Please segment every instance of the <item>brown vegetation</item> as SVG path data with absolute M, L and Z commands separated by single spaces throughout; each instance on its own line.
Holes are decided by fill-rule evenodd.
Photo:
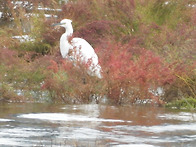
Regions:
M 196 13 L 196 8 L 191 6 L 195 4 L 192 0 L 179 0 L 166 2 L 165 0 L 150 0 L 146 1 L 122 0 L 96 0 L 92 1 L 86 0 L 81 0 L 77 1 L 71 1 L 64 5 L 60 6 L 54 1 L 50 1 L 53 3 L 35 3 L 34 6 L 40 5 L 46 7 L 57 8 L 62 7 L 62 12 L 51 11 L 52 15 L 58 15 L 58 18 L 54 18 L 46 19 L 43 14 L 49 11 L 40 12 L 34 9 L 31 13 L 37 14 L 27 18 L 23 15 L 28 13 L 22 9 L 16 11 L 10 4 L 2 3 L 7 6 L 6 13 L 9 9 L 9 17 L 14 17 L 14 21 L 10 21 L 6 15 L 1 19 L 2 24 L 11 24 L 11 28 L 5 25 L 1 25 L 0 36 L 0 98 L 7 99 L 19 99 L 29 98 L 26 100 L 50 100 L 68 103 L 76 102 L 81 103 L 87 103 L 92 101 L 92 97 L 99 97 L 99 102 L 105 96 L 108 98 L 109 102 L 117 104 L 128 103 L 134 103 L 140 100 L 150 99 L 155 103 L 162 104 L 169 101 L 179 99 L 183 97 L 195 97 L 196 85 L 196 53 L 195 49 L 196 45 L 195 35 Z M 98 55 L 100 64 L 102 68 L 103 79 L 100 79 L 88 75 L 86 71 L 86 65 L 73 66 L 69 61 L 61 58 L 59 51 L 59 39 L 64 30 L 50 27 L 52 23 L 58 22 L 64 18 L 72 19 L 75 32 L 74 36 L 81 37 L 87 40 L 94 48 Z M 29 23 L 31 29 L 28 33 L 35 42 L 21 42 L 11 37 L 15 35 L 23 35 L 27 33 L 23 31 L 23 25 L 22 21 Z M 151 90 L 155 90 L 159 87 L 163 87 L 164 91 L 163 95 L 158 95 L 152 94 Z M 22 91 L 21 95 L 16 94 L 18 90 Z

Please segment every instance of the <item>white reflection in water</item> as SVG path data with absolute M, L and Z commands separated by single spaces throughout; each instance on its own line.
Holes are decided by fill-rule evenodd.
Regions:
M 0 136 L 9 136 L 11 133 L 12 137 L 20 138 L 18 137 L 22 138 L 26 138 L 36 136 L 46 135 L 50 133 L 49 131 L 44 129 L 28 128 L 24 128 L 16 127 L 18 128 L 3 129 L 1 129 Z
M 125 145 L 117 145 L 113 147 L 154 147 L 156 146 L 145 144 L 127 144 Z
M 7 119 L 0 119 L 0 122 L 8 122 L 13 121 L 15 120 Z
M 168 119 L 173 120 L 188 121 L 195 121 L 196 119 L 196 114 L 194 113 L 185 112 L 181 112 L 177 114 L 167 114 L 159 115 L 158 117 L 163 119 L 170 120 Z
M 71 122 L 69 121 L 78 122 L 124 122 L 131 123 L 131 121 L 127 121 L 115 119 L 110 119 L 98 118 L 100 114 L 99 105 L 75 105 L 70 108 L 71 107 L 67 107 L 61 108 L 65 110 L 70 110 L 71 108 L 71 114 L 63 113 L 37 113 L 23 114 L 16 117 L 22 118 L 35 119 L 43 120 L 54 121 Z M 74 113 L 76 110 L 77 114 Z M 79 115 L 80 114 L 82 115 Z
M 90 117 L 98 117 L 100 114 L 99 105 L 93 104 L 89 105 L 74 105 L 70 107 L 72 108 L 68 107 L 64 107 L 61 109 L 66 110 L 68 110 L 77 111 L 77 115 L 79 113 L 81 113 L 81 115 L 86 115 Z
M 168 132 L 168 133 L 180 131 L 196 131 L 196 124 L 186 124 L 188 125 L 184 124 L 181 124 L 177 125 L 167 125 L 163 126 L 165 125 L 159 126 L 151 126 L 149 127 L 143 126 L 139 129 L 147 132 L 159 133 Z
M 7 138 L 3 137 L 5 138 L 0 138 L 0 145 L 5 145 L 9 146 L 7 145 L 12 146 L 21 146 L 21 143 L 20 144 L 19 140 L 11 138 Z M 23 144 L 22 146 L 28 146 L 28 144 Z
M 106 128 L 110 128 L 113 129 L 117 131 L 128 132 L 139 131 L 153 133 L 169 133 L 173 132 L 177 134 L 177 131 L 195 131 L 196 133 L 196 124 L 194 123 L 191 123 L 187 124 L 180 124 L 166 125 L 162 124 L 164 125 L 150 126 L 130 126 L 126 125 L 128 126 L 121 125 L 115 126 L 110 126 Z
M 39 139 L 34 140 L 28 139 L 31 138 L 39 138 L 41 139 L 42 136 L 50 136 L 51 134 L 49 130 L 43 129 L 29 128 L 31 127 L 27 128 L 15 127 L 17 128 L 6 128 L 1 129 L 0 134 L 0 145 L 13 146 L 21 146 L 19 147 L 25 146 L 29 146 L 33 144 L 39 144 L 40 142 L 40 140 Z M 44 140 L 42 141 L 43 143 L 44 141 Z
M 93 117 L 84 116 L 80 115 L 67 114 L 61 113 L 38 113 L 34 114 L 33 113 L 29 114 L 23 114 L 16 117 L 22 118 L 35 119 L 43 120 L 56 121 L 74 121 L 78 122 L 76 121 L 87 122 L 128 122 L 130 123 L 131 121 L 118 120 L 114 119 L 105 119 Z

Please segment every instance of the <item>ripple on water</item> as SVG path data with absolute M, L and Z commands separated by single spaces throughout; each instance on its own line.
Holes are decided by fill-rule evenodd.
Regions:
M 43 120 L 54 121 L 75 121 L 79 122 L 77 121 L 86 122 L 126 122 L 130 123 L 132 121 L 128 121 L 113 119 L 107 119 L 92 117 L 85 116 L 79 115 L 70 114 L 58 113 L 32 113 L 28 114 L 23 114 L 16 117 L 22 118 L 35 119 Z
M 177 114 L 167 114 L 159 115 L 158 118 L 169 120 L 173 120 L 186 121 L 196 121 L 196 113 L 185 112 L 181 112 Z
M 144 144 L 126 144 L 124 145 L 117 145 L 113 147 L 156 147 L 154 145 Z
M 9 146 L 27 146 L 30 144 L 25 144 L 21 145 L 21 142 L 20 144 L 19 140 L 11 138 L 10 137 L 6 138 L 4 137 L 3 139 L 1 136 L 0 141 L 0 145 L 2 145 L 6 146 L 4 145 Z
M 34 144 L 35 145 L 40 143 L 40 139 L 42 143 L 48 143 L 48 141 L 42 139 L 43 136 L 47 136 L 49 137 L 51 136 L 51 132 L 50 129 L 40 128 L 41 129 L 37 128 L 26 127 L 20 127 L 18 126 L 14 128 L 12 127 L 14 126 L 7 128 L 2 128 L 0 132 L 0 147 L 1 145 L 8 146 L 21 146 L 19 147 L 26 146 L 30 146 Z
M 0 119 L 0 122 L 10 122 L 15 120 L 7 119 Z
M 185 131 L 196 132 L 196 123 L 188 123 L 186 124 L 166 124 L 151 126 L 142 126 L 138 125 L 136 126 L 124 125 L 110 126 L 106 126 L 104 127 L 110 128 L 114 130 L 125 132 L 139 131 L 144 132 L 153 133 L 157 134 L 158 133 L 170 133 L 172 132 L 177 133 L 177 131 L 182 132 L 180 131 Z
M 180 146 L 185 145 L 196 146 L 196 114 L 187 112 L 170 112 L 157 108 L 157 110 L 141 107 L 140 108 L 134 107 L 123 107 L 90 105 L 69 105 L 65 107 L 60 104 L 58 111 L 51 109 L 51 107 L 44 107 L 44 114 L 43 111 L 43 107 L 40 107 L 40 110 L 33 113 L 34 107 L 28 110 L 29 106 L 21 111 L 18 111 L 12 115 L 8 114 L 6 119 L 5 117 L 0 119 L 0 146 L 31 146 L 36 145 L 55 146 L 66 145 L 74 146 L 74 144 L 84 146 L 99 146 L 130 147 L 135 147 L 176 146 Z

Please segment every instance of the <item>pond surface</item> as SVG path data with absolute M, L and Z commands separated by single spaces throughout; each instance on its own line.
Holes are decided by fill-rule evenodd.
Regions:
M 11 103 L 0 103 L 0 147 L 15 146 L 49 146 L 86 147 L 92 147 L 96 146 L 100 147 L 111 146 L 118 147 L 143 146 L 152 147 L 157 146 L 159 147 L 164 146 L 168 147 L 172 146 L 176 147 L 183 146 L 196 146 L 196 113 L 174 111 L 163 108 L 152 107 L 124 106 L 110 106 L 90 104 L 91 105 L 71 105 L 53 104 Z

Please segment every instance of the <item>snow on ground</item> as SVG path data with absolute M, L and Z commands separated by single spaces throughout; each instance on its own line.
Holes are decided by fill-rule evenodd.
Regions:
M 17 39 L 20 40 L 21 44 L 23 42 L 32 41 L 33 42 L 35 40 L 28 35 L 23 35 L 21 36 L 12 36 L 13 39 Z

